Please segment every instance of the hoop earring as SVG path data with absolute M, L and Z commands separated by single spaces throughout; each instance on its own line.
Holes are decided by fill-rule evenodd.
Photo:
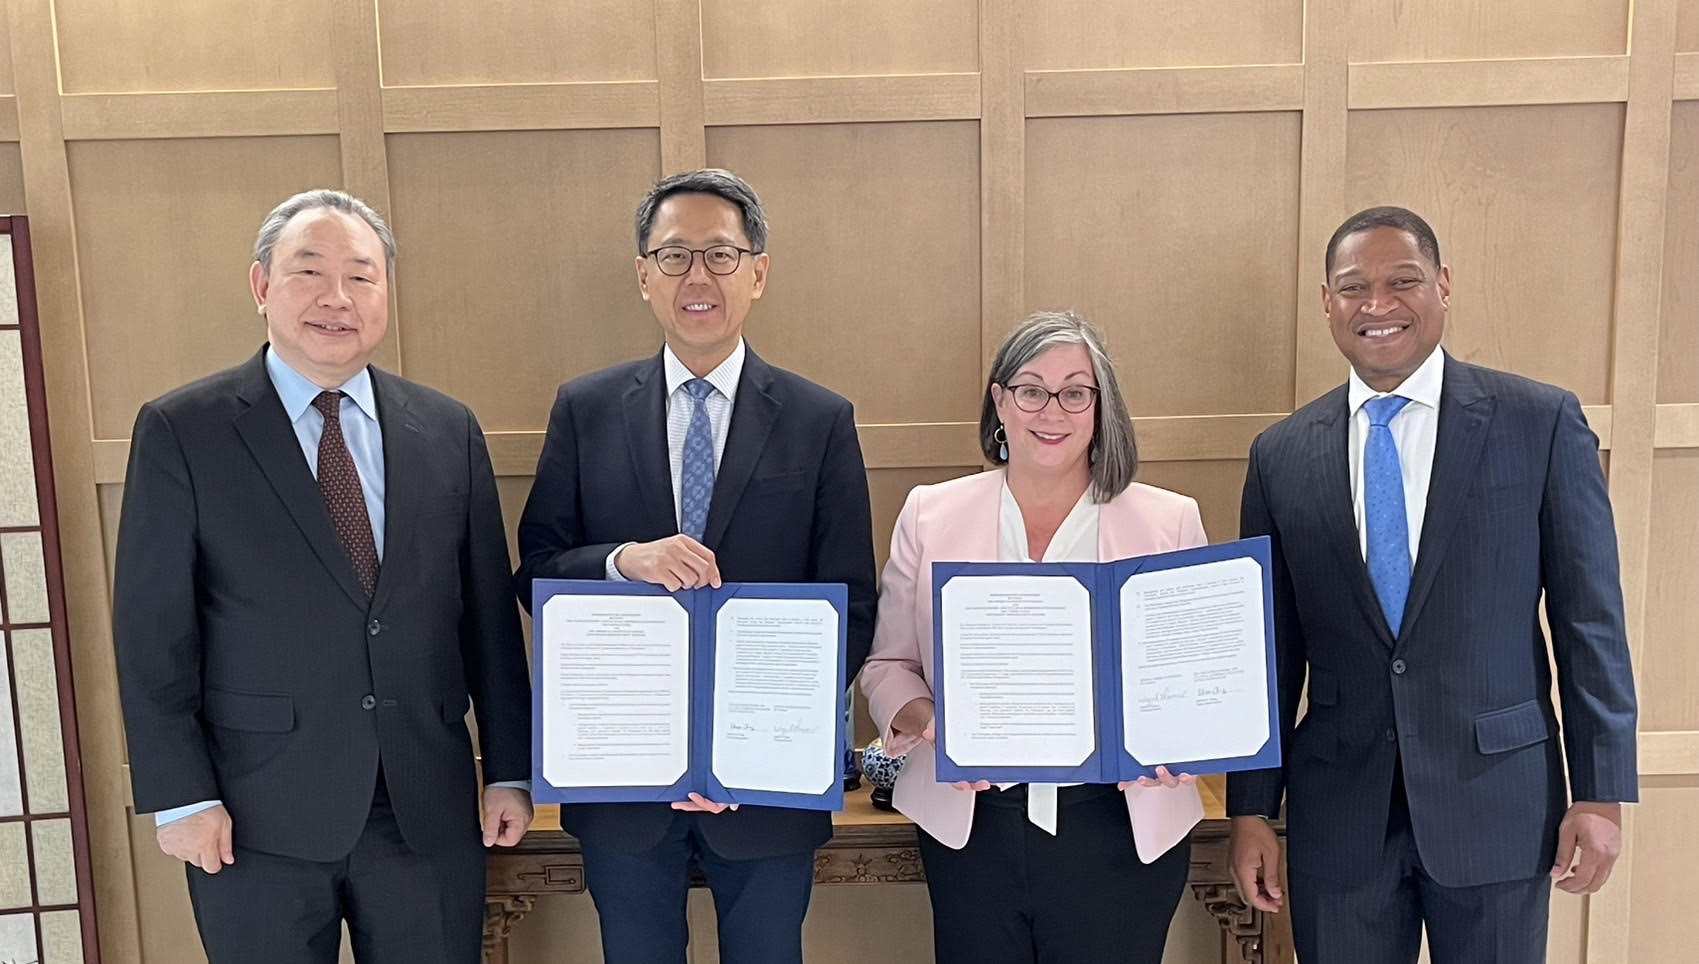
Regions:
M 999 452 L 999 458 L 1002 462 L 1006 463 L 1008 459 L 1008 453 L 1007 438 L 1004 426 L 1000 423 L 993 433 L 993 441 L 1000 443 Z

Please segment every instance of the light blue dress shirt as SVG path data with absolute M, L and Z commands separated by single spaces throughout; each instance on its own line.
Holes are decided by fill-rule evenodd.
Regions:
M 382 432 L 369 368 L 364 368 L 337 389 L 345 394 L 340 406 L 340 421 L 344 438 L 358 473 L 380 564 L 384 554 L 385 502 L 386 483 Z M 300 444 L 310 472 L 316 479 L 319 444 L 324 430 L 324 418 L 311 404 L 323 389 L 292 368 L 268 347 L 265 356 L 266 369 Z M 156 813 L 156 825 L 163 825 L 220 804 L 219 800 L 208 800 Z M 490 784 L 529 790 L 529 781 L 513 781 Z

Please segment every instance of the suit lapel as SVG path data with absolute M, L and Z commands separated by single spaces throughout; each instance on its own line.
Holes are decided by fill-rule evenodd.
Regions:
M 732 414 L 727 440 L 717 473 L 704 535 L 704 544 L 712 549 L 718 546 L 757 463 L 782 406 L 772 392 L 773 380 L 771 368 L 752 351 L 747 351 Z
M 671 486 L 671 468 L 667 441 L 666 382 L 661 354 L 657 354 L 651 364 L 643 367 L 625 393 L 623 409 L 627 436 L 640 498 L 647 510 L 657 531 L 678 532 L 678 523 Z
M 419 510 L 419 500 L 423 493 L 419 480 L 430 478 L 426 461 L 428 441 L 418 420 L 410 408 L 406 385 L 401 380 L 373 367 L 371 371 L 383 440 L 385 491 L 384 553 L 372 602 L 373 612 L 381 608 L 396 585 L 405 584 L 413 555 L 409 537 Z
M 1484 392 L 1470 369 L 1446 355 L 1428 499 L 1412 582 L 1405 612 L 1404 627 L 1410 627 L 1430 591 L 1447 546 L 1461 515 L 1466 495 L 1482 455 L 1487 431 L 1496 407 L 1496 399 Z
M 1322 536 L 1335 555 L 1346 584 L 1381 643 L 1390 648 L 1395 641 L 1374 590 L 1362 555 L 1353 506 L 1348 455 L 1350 441 L 1347 393 L 1342 386 L 1311 424 L 1310 492 L 1314 493 L 1322 518 Z
M 301 447 L 266 370 L 263 349 L 242 368 L 239 397 L 246 406 L 234 419 L 234 426 L 291 517 L 316 554 L 350 598 L 363 609 L 369 604 L 348 555 L 336 534 L 322 496 L 301 451 Z

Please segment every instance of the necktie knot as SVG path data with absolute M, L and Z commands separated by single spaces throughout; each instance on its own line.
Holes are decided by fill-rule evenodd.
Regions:
M 696 378 L 685 382 L 683 386 L 690 395 L 699 402 L 704 400 L 714 390 L 714 386 L 704 379 Z
M 340 408 L 340 402 L 345 394 L 339 391 L 322 391 L 312 401 L 312 406 L 322 414 L 327 422 L 339 420 Z
M 1363 406 L 1369 417 L 1371 426 L 1389 426 L 1391 419 L 1397 415 L 1411 400 L 1407 397 L 1387 395 L 1368 400 Z

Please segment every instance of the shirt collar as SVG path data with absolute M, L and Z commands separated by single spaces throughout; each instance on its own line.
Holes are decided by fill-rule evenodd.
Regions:
M 292 424 L 299 418 L 323 389 L 291 367 L 268 345 L 265 354 L 265 364 L 271 381 Z M 348 395 L 369 419 L 377 422 L 377 412 L 374 391 L 369 367 L 363 367 L 355 375 L 337 389 Z
M 1382 395 L 1395 395 L 1408 398 L 1413 402 L 1425 405 L 1437 411 L 1439 404 L 1442 386 L 1444 365 L 1444 350 L 1437 345 L 1427 359 L 1402 383 L 1392 391 L 1387 393 L 1377 392 L 1368 386 L 1353 369 L 1349 376 L 1348 399 L 1349 410 L 1354 417 L 1367 401 Z
M 746 356 L 745 341 L 740 337 L 732 353 L 704 379 L 730 401 L 734 402 Z M 663 360 L 668 398 L 685 383 L 697 377 L 682 362 L 668 345 L 663 348 Z

